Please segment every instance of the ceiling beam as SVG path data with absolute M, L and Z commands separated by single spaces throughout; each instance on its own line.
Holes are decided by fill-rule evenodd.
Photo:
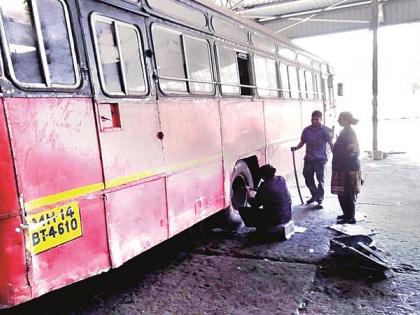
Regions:
M 281 31 L 282 35 L 292 39 L 296 38 L 348 31 L 366 28 L 370 28 L 371 12 L 370 0 L 368 4 L 344 8 L 337 10 L 325 11 L 312 16 L 314 14 L 300 15 L 290 15 L 286 18 L 278 18 L 260 23 L 269 28 L 275 32 Z M 381 21 L 381 25 L 390 25 L 420 21 L 420 1 L 416 0 L 390 0 L 381 4 L 382 8 L 380 15 Z

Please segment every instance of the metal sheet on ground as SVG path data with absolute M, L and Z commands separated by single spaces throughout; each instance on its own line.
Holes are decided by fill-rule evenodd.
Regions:
M 347 235 L 367 235 L 367 236 L 376 234 L 373 231 L 357 225 L 349 224 L 334 224 L 327 227 L 329 228 Z

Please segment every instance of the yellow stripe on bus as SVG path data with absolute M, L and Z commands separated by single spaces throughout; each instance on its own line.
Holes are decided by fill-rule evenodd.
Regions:
M 140 172 L 126 176 L 110 180 L 105 182 L 105 187 L 106 189 L 113 188 L 126 184 L 140 180 L 149 177 L 156 175 L 160 172 L 152 170 L 146 170 L 141 172 Z
M 39 198 L 25 203 L 25 210 L 29 211 L 35 209 L 45 206 L 61 202 L 67 200 L 71 199 L 75 199 L 75 198 L 93 193 L 98 192 L 104 189 L 103 183 L 97 183 L 95 184 L 89 185 L 69 190 L 55 194 Z
M 140 180 L 142 179 L 160 174 L 165 173 L 164 169 L 150 169 L 144 171 L 106 181 L 105 185 L 102 183 L 98 183 L 77 188 L 51 195 L 39 198 L 25 203 L 25 210 L 28 211 L 50 205 L 91 194 L 99 192 L 105 189 L 113 188 Z M 203 164 L 221 159 L 221 154 L 191 161 L 182 162 L 166 167 L 166 172 L 171 172 L 192 167 L 199 164 Z

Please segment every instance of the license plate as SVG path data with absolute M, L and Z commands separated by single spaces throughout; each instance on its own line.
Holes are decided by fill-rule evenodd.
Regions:
M 68 242 L 82 236 L 82 231 L 79 205 L 76 201 L 65 205 L 33 214 L 27 217 L 27 222 L 29 226 L 29 251 L 34 254 L 40 253 Z

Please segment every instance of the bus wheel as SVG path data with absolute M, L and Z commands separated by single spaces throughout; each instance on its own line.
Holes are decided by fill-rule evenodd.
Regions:
M 247 164 L 241 160 L 236 163 L 232 176 L 231 191 L 230 198 L 231 204 L 228 208 L 224 210 L 226 220 L 226 227 L 230 229 L 237 229 L 243 226 L 243 222 L 238 210 L 239 208 L 247 205 L 247 196 L 245 186 L 253 188 L 254 186 L 252 175 Z

